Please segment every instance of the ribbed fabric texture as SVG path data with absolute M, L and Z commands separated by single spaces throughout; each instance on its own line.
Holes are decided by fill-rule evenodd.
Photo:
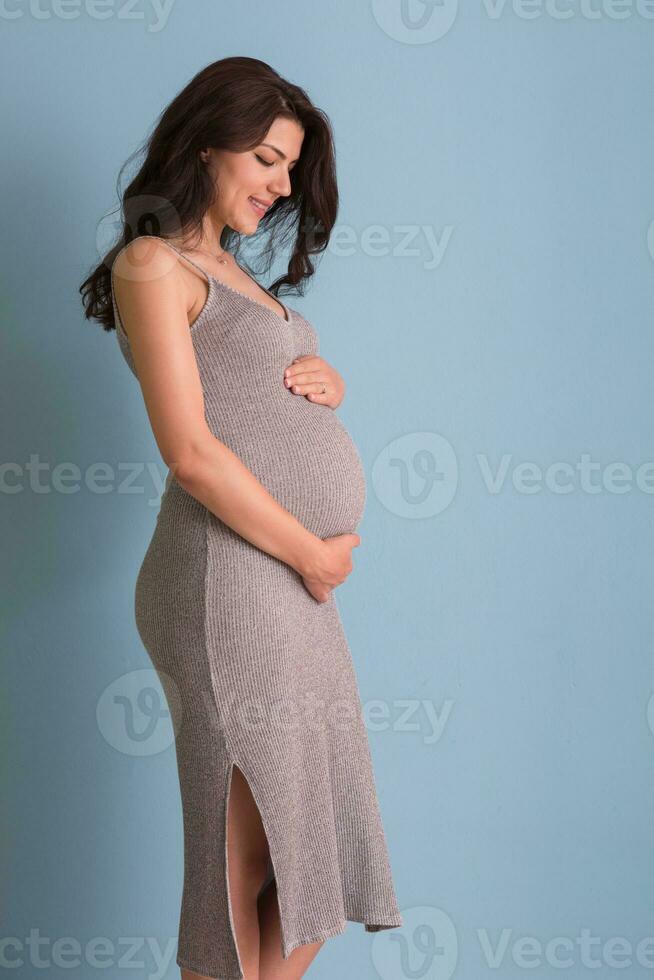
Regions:
M 362 923 L 369 932 L 403 926 L 395 895 L 356 676 L 333 591 L 325 604 L 312 599 L 295 570 L 244 540 L 168 475 L 155 530 L 137 576 L 134 613 L 139 635 L 161 679 L 175 722 L 175 745 L 184 820 L 184 881 L 180 915 L 177 965 L 218 980 L 240 980 L 244 976 L 237 946 L 227 879 L 227 804 L 233 765 L 238 765 L 250 785 L 267 835 L 280 910 L 282 955 L 286 959 L 296 947 L 343 933 L 347 920 Z M 232 449 L 275 498 L 320 538 L 356 530 L 365 509 L 366 487 L 360 455 L 335 411 L 285 389 L 282 372 L 296 356 L 318 352 L 318 335 L 303 315 L 286 307 L 287 320 L 262 303 L 230 287 L 178 253 L 209 281 L 207 303 L 190 329 L 204 393 L 206 419 L 212 433 Z M 137 374 L 112 291 L 118 342 L 132 373 Z

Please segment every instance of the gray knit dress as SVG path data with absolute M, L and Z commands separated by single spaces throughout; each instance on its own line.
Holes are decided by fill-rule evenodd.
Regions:
M 293 568 L 246 541 L 178 484 L 169 471 L 153 535 L 139 571 L 135 589 L 135 618 L 139 635 L 160 678 L 173 716 L 184 829 L 184 877 L 176 964 L 217 980 L 239 980 L 243 978 L 228 887 L 227 807 L 233 764 L 245 775 L 260 812 L 270 851 L 269 878 L 275 877 L 281 924 L 281 954 L 286 959 L 294 948 L 343 933 L 347 920 L 362 923 L 369 933 L 404 925 L 395 894 L 355 671 L 333 591 L 325 603 L 314 600 Z M 203 389 L 207 424 L 214 435 L 233 450 L 274 498 L 320 538 L 356 531 L 366 504 L 365 478 L 359 453 L 334 410 L 290 391 L 283 384 L 283 370 L 299 355 L 319 353 L 317 332 L 299 312 L 284 306 L 286 317 L 220 281 L 175 248 L 176 253 L 208 281 L 208 300 L 190 329 Z M 133 374 L 138 377 L 112 289 L 119 346 Z

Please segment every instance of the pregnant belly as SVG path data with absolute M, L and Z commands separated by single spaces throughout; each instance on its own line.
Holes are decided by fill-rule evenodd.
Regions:
M 311 532 L 323 538 L 356 531 L 364 513 L 366 498 L 365 473 L 359 453 L 345 426 L 331 408 L 291 395 L 291 417 L 285 418 L 276 413 L 270 420 L 258 420 L 256 433 L 251 432 L 245 441 L 231 447 L 280 504 L 291 513 Z
M 288 491 L 289 503 L 288 508 L 314 533 L 324 537 L 355 531 L 364 513 L 366 493 L 365 475 L 361 459 L 354 443 L 345 427 L 333 410 L 328 407 L 306 402 L 305 427 L 299 431 L 289 445 L 286 458 L 287 476 L 284 488 Z

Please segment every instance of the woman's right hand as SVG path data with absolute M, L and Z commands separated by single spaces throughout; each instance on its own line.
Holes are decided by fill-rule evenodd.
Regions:
M 300 573 L 303 583 L 312 596 L 321 603 L 328 600 L 332 589 L 343 582 L 353 569 L 353 564 L 351 554 L 353 547 L 359 546 L 361 542 L 360 536 L 354 532 L 322 539 L 304 567 Z

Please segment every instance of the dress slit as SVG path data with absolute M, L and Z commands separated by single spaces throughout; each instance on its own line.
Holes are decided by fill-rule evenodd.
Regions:
M 242 975 L 244 974 L 238 946 L 231 899 L 229 880 L 229 861 L 228 828 L 230 795 L 234 766 L 238 769 L 247 784 L 258 811 L 266 839 L 269 853 L 268 874 L 257 895 L 257 900 L 274 879 L 275 883 L 276 898 L 280 927 L 280 934 L 281 940 L 280 951 L 283 959 L 288 959 L 284 952 L 287 933 L 280 895 L 280 887 L 277 872 L 280 862 L 275 859 L 275 845 L 271 838 L 269 826 L 270 821 L 264 813 L 256 794 L 252 782 L 242 764 L 231 759 L 228 764 L 225 797 L 224 834 L 225 868 L 225 887 L 227 898 L 228 914 L 234 947 L 237 953 L 239 968 Z

